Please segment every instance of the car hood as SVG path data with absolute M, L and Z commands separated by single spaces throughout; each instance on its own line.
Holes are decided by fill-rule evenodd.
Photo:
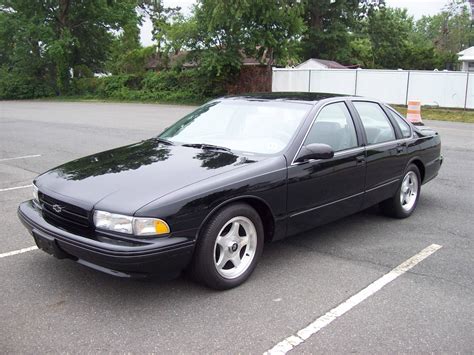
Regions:
M 187 186 L 223 173 L 257 162 L 260 158 L 245 156 L 218 150 L 204 150 L 197 148 L 179 146 L 165 145 L 156 139 L 150 139 L 139 143 L 103 152 L 75 160 L 48 171 L 37 178 L 35 182 L 40 191 L 53 197 L 79 206 L 88 210 L 95 208 L 123 214 L 132 214 L 140 208 L 151 201 Z

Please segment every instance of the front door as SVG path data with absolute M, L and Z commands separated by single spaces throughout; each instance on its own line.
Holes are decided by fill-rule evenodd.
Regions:
M 301 163 L 292 163 L 288 169 L 288 210 L 289 214 L 288 235 L 295 234 L 350 214 L 360 210 L 362 204 L 365 180 L 365 152 L 361 138 L 357 135 L 354 122 L 344 101 L 326 105 L 321 109 L 305 139 L 303 145 L 314 143 L 322 143 L 330 145 L 335 152 L 334 158 L 325 160 L 311 160 Z

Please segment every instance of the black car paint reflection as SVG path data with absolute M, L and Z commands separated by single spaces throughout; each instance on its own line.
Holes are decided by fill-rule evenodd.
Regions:
M 178 129 L 189 123 L 193 116 L 206 111 L 223 100 L 244 101 L 260 101 L 270 105 L 276 101 L 288 105 L 308 105 L 308 111 L 284 151 L 273 154 L 260 154 L 182 145 L 163 142 L 164 135 L 134 144 L 78 159 L 48 171 L 37 178 L 35 183 L 41 192 L 59 201 L 83 208 L 91 220 L 94 209 L 132 216 L 162 218 L 170 227 L 172 233 L 162 238 L 141 239 L 110 232 L 106 237 L 117 242 L 108 244 L 107 257 L 97 256 L 88 249 L 96 251 L 103 245 L 88 244 L 88 236 L 78 236 L 63 226 L 59 229 L 46 223 L 30 200 L 20 206 L 20 216 L 30 230 L 50 231 L 66 250 L 74 256 L 111 269 L 134 272 L 152 272 L 157 267 L 184 268 L 189 262 L 201 228 L 211 215 L 224 205 L 237 201 L 244 201 L 256 209 L 263 220 L 266 240 L 277 240 L 309 229 L 355 212 L 393 196 L 408 164 L 418 164 L 423 184 L 437 176 L 442 160 L 439 135 L 435 132 L 412 127 L 412 136 L 404 139 L 395 121 L 384 104 L 372 101 L 382 107 L 394 129 L 396 141 L 375 145 L 368 144 L 361 121 L 351 101 L 362 99 L 326 94 L 313 94 L 277 93 L 252 96 L 248 95 L 217 100 L 200 108 L 180 121 Z M 296 162 L 301 146 L 320 108 L 333 103 L 343 103 L 350 111 L 358 139 L 358 147 L 336 153 L 333 158 Z M 181 250 L 167 253 L 167 258 L 154 257 L 148 248 L 154 247 L 156 253 L 170 249 L 172 244 Z M 143 249 L 142 259 L 135 261 L 138 245 Z

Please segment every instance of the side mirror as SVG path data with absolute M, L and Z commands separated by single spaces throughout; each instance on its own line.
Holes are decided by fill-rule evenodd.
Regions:
M 297 158 L 294 162 L 302 162 L 307 161 L 311 159 L 331 159 L 334 155 L 334 151 L 332 147 L 326 144 L 312 143 L 314 144 L 309 144 L 302 147 Z

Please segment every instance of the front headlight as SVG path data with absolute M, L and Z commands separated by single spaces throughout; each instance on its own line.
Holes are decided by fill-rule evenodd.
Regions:
M 98 210 L 94 212 L 94 223 L 96 228 L 141 236 L 146 236 L 166 234 L 171 233 L 168 224 L 164 221 L 160 219 L 150 218 L 134 217 L 106 212 Z
M 134 233 L 133 232 L 132 223 L 133 218 L 125 215 L 115 214 L 103 211 L 94 211 L 94 223 L 97 228 L 130 234 Z
M 33 200 L 37 203 L 39 203 L 38 190 L 38 189 L 35 184 L 31 185 L 33 186 L 33 192 L 32 190 Z

